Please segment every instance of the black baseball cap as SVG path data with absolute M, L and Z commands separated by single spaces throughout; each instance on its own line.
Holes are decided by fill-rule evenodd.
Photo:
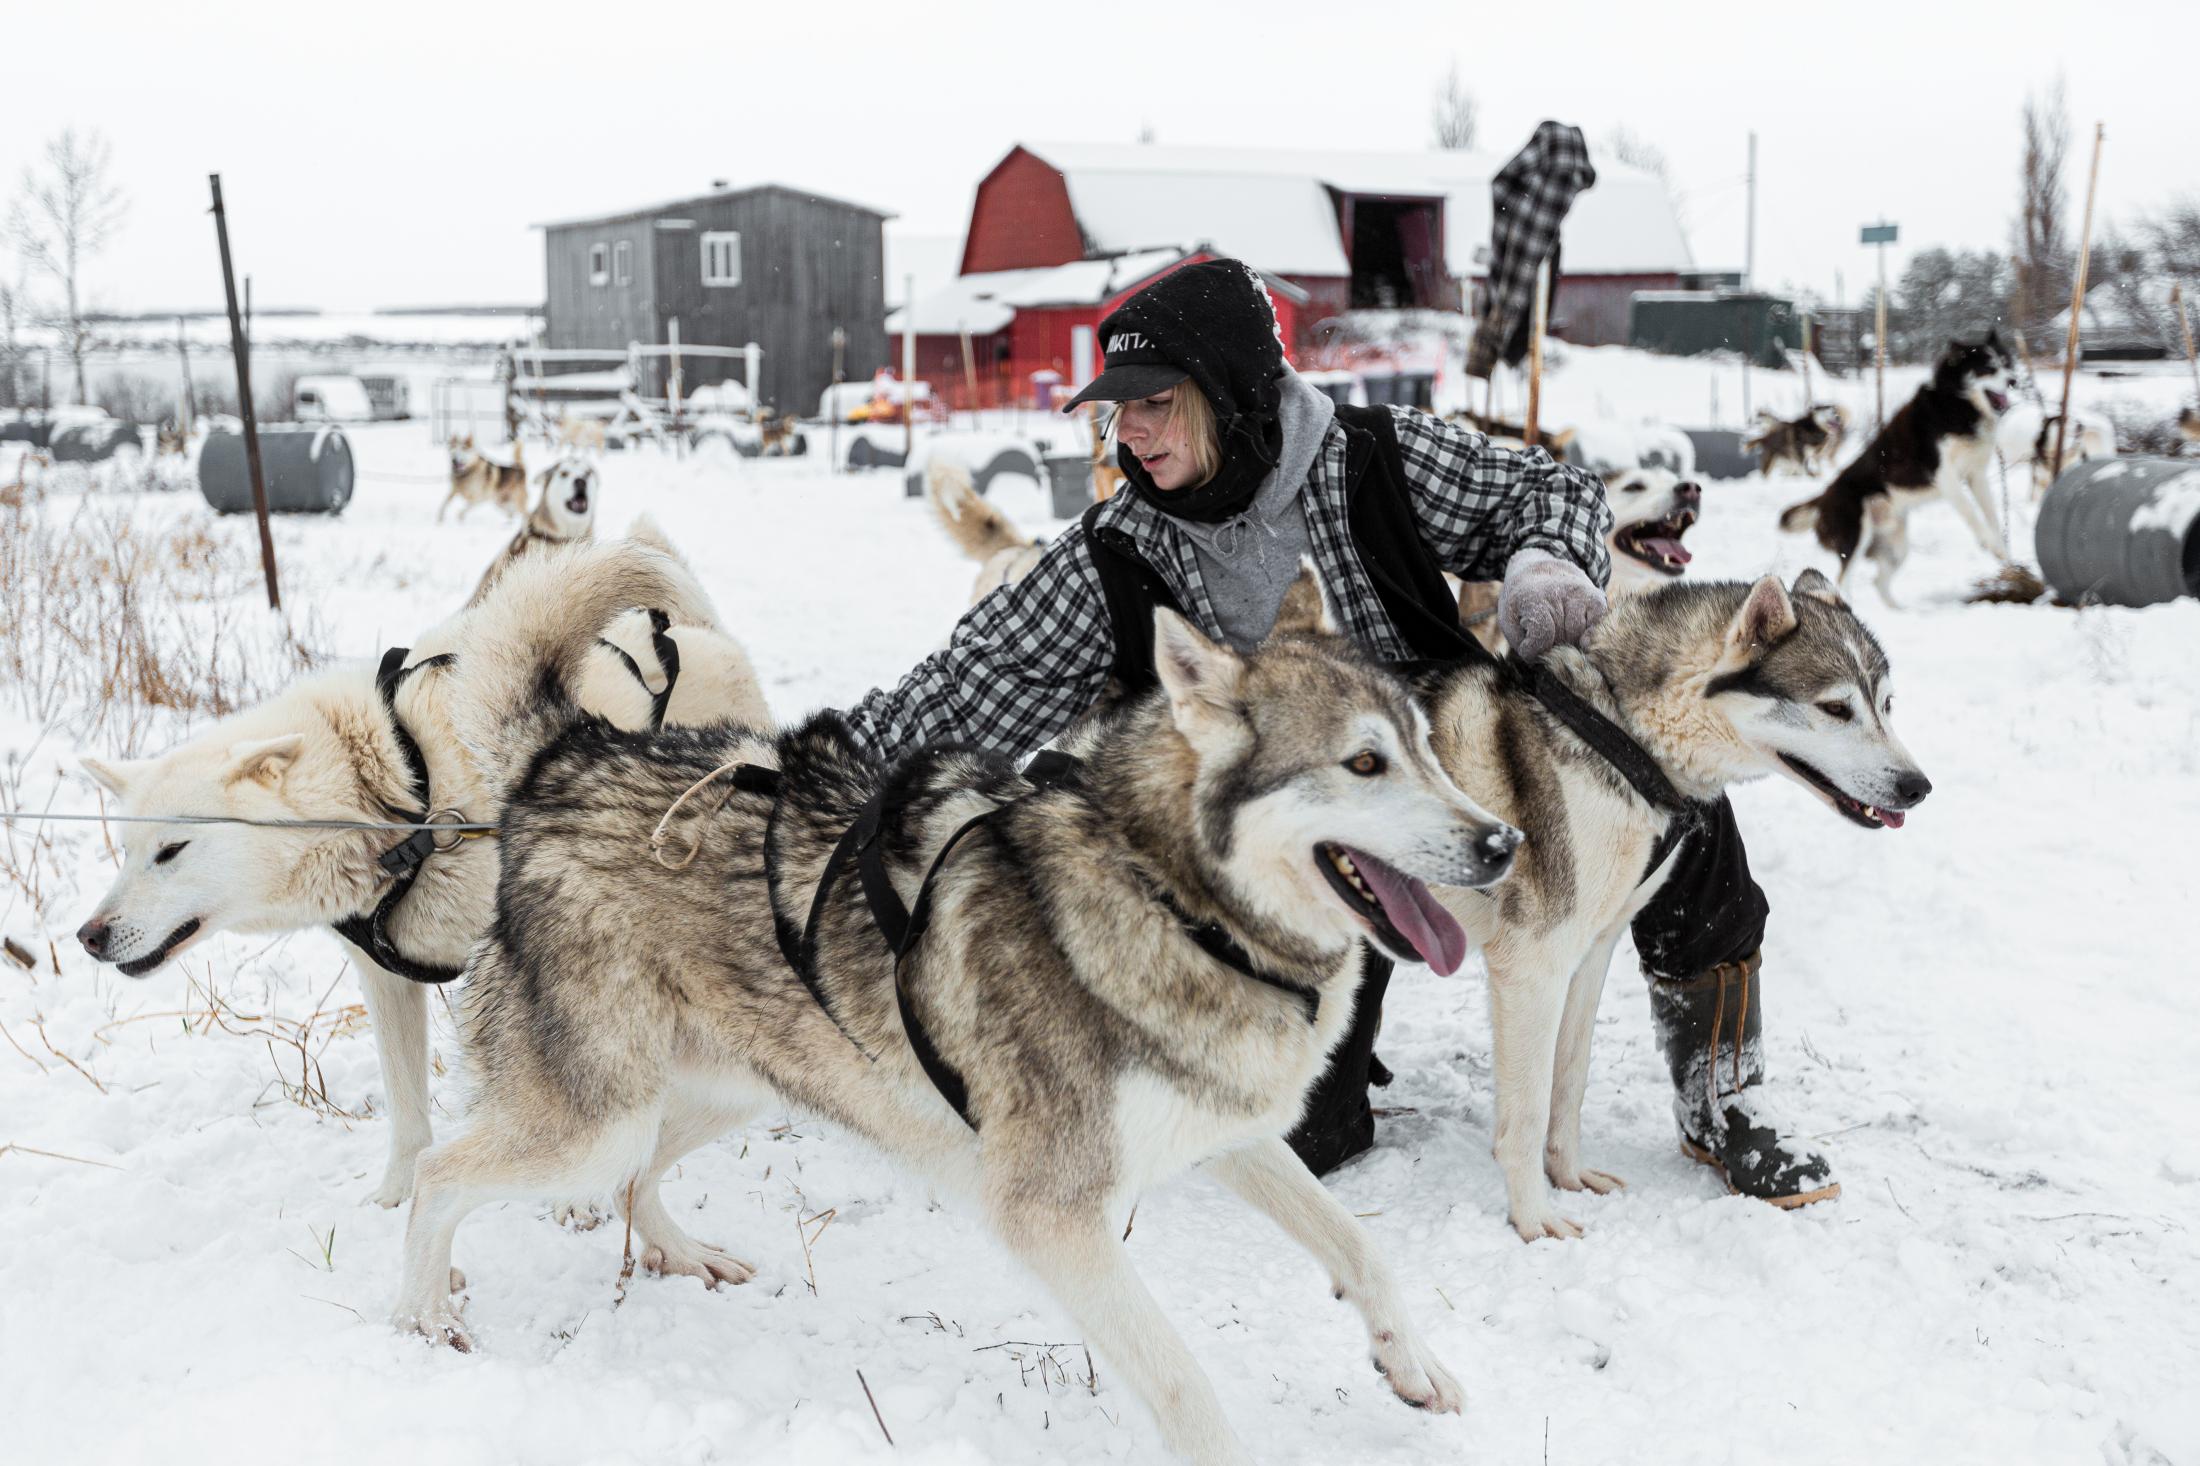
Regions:
M 1093 400 L 1112 402 L 1142 399 L 1171 388 L 1187 379 L 1190 372 L 1164 355 L 1147 334 L 1127 325 L 1118 324 L 1104 339 L 1103 371 L 1065 405 L 1064 411 Z
M 1241 414 L 1263 415 L 1274 412 L 1284 359 L 1273 309 L 1259 276 L 1237 259 L 1217 258 L 1181 265 L 1130 296 L 1098 323 L 1105 369 L 1069 401 L 1064 410 L 1092 400 L 1121 402 L 1150 396 L 1190 380 L 1207 396 L 1222 420 Z

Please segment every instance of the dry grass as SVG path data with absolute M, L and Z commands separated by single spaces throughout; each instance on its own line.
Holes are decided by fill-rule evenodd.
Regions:
M 31 481 L 0 500 L 0 690 L 27 719 L 126 756 L 140 752 L 152 732 L 227 714 L 268 696 L 327 658 L 314 647 L 325 639 L 312 612 L 302 627 L 270 616 L 260 606 L 257 556 L 237 537 L 221 537 L 191 518 L 153 529 L 139 522 L 136 498 L 97 495 L 57 497 Z

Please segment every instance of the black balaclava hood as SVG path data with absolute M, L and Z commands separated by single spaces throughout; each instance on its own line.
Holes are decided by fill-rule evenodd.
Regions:
M 1101 321 L 1099 335 L 1104 346 L 1125 338 L 1181 368 L 1214 406 L 1222 454 L 1215 474 L 1203 484 L 1171 491 L 1159 489 L 1129 449 L 1118 447 L 1118 461 L 1132 492 L 1161 512 L 1185 520 L 1218 523 L 1245 510 L 1280 457 L 1281 427 L 1278 417 L 1284 356 L 1272 305 L 1258 275 L 1239 260 L 1218 259 L 1182 266 L 1134 295 Z

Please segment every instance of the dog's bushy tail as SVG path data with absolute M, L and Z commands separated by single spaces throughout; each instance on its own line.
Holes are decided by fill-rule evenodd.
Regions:
M 1822 495 L 1790 506 L 1783 511 L 1779 520 L 1779 527 L 1784 531 L 1795 533 L 1809 532 L 1817 527 L 1822 499 Z
M 621 614 L 635 607 L 664 610 L 675 626 L 716 626 L 715 613 L 697 581 L 677 559 L 646 544 L 626 540 L 580 544 L 521 559 L 496 583 L 489 597 L 449 626 L 449 641 L 456 654 L 449 708 L 453 730 L 484 781 L 501 796 L 517 782 L 537 753 L 582 713 L 572 693 L 605 628 Z
M 926 471 L 927 495 L 943 528 L 967 557 L 982 564 L 1001 551 L 1029 547 L 1034 540 L 977 492 L 967 468 L 935 458 Z

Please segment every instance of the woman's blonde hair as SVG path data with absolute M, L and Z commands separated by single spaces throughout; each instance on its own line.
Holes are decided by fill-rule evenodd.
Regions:
M 1218 421 L 1211 403 L 1197 386 L 1187 378 L 1174 388 L 1166 422 L 1167 431 L 1185 440 L 1194 474 L 1184 487 L 1195 488 L 1206 483 L 1220 469 L 1221 445 Z M 1109 414 L 1106 431 L 1111 449 L 1116 441 L 1116 420 L 1121 408 L 1119 403 Z

